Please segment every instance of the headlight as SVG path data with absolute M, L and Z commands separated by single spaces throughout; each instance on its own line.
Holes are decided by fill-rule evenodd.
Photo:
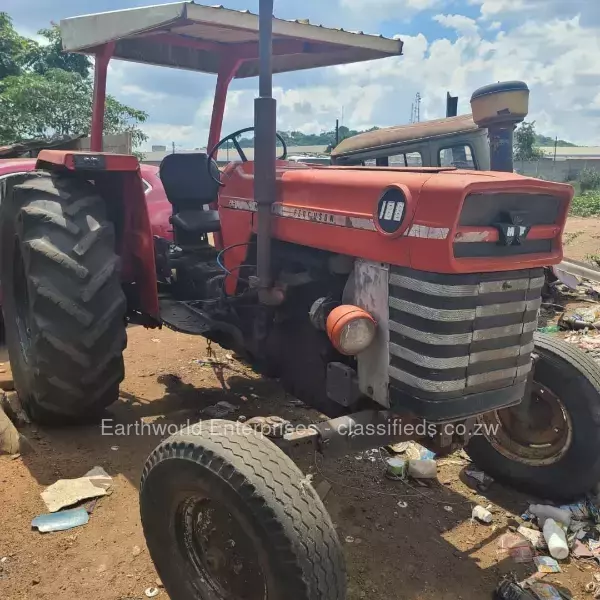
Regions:
M 342 305 L 335 308 L 329 315 L 327 319 L 327 333 L 334 347 L 342 354 L 352 356 L 360 353 L 368 348 L 373 341 L 376 333 L 377 324 L 373 317 L 366 311 L 356 306 L 348 305 Z

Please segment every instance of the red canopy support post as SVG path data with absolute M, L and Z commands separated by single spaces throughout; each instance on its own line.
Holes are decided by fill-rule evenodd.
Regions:
M 106 98 L 106 85 L 108 65 L 113 54 L 115 43 L 111 42 L 104 45 L 95 53 L 95 69 L 93 95 L 91 135 L 90 147 L 91 151 L 100 152 L 103 150 L 103 140 L 104 118 Z
M 220 139 L 228 90 L 230 84 L 244 60 L 244 58 L 236 57 L 224 59 L 220 67 L 216 86 L 207 147 L 207 151 L 210 152 Z
M 223 60 L 219 70 L 215 92 L 213 108 L 207 145 L 207 153 L 209 153 L 220 140 L 229 85 L 235 76 L 240 66 L 244 62 L 244 58 L 235 57 Z M 220 231 L 213 234 L 214 246 L 219 250 L 224 249 L 223 240 Z M 211 205 L 211 209 L 218 210 L 217 204 Z M 215 160 L 219 159 L 217 154 Z

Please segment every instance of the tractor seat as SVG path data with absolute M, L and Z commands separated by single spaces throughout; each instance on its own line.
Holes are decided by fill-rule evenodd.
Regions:
M 212 233 L 220 230 L 220 224 L 218 211 L 205 209 L 209 205 L 217 202 L 219 185 L 210 177 L 207 166 L 208 158 L 206 153 L 175 153 L 166 156 L 161 163 L 159 170 L 161 180 L 167 197 L 173 208 L 172 224 L 177 228 L 189 233 Z M 214 176 L 218 178 L 219 172 L 216 162 L 212 159 L 210 167 Z
M 172 224 L 190 233 L 198 232 L 207 233 L 212 233 L 220 230 L 220 220 L 218 210 L 211 210 L 207 211 L 201 210 L 184 210 L 173 215 L 170 220 Z

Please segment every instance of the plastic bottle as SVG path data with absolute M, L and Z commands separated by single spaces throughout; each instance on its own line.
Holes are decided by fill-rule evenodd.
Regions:
M 535 504 L 529 506 L 529 512 L 538 518 L 540 526 L 543 526 L 545 521 L 550 518 L 559 523 L 564 524 L 567 528 L 570 524 L 572 515 L 570 511 L 561 509 L 550 505 Z
M 429 459 L 411 459 L 408 463 L 408 474 L 416 479 L 429 479 L 437 477 L 437 465 L 435 460 Z
M 543 533 L 551 555 L 554 558 L 558 560 L 565 560 L 569 555 L 569 550 L 564 530 L 557 523 L 554 519 L 547 518 L 543 527 Z
M 538 332 L 548 334 L 557 333 L 561 330 L 560 329 L 557 325 L 551 325 L 553 326 L 549 326 L 538 328 Z
M 493 516 L 491 512 L 482 506 L 478 505 L 473 508 L 472 513 L 472 518 L 478 519 L 480 521 L 487 524 L 491 523 L 493 519 Z

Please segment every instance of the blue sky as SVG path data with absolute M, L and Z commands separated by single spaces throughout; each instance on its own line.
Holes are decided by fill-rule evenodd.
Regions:
M 278 122 L 279 129 L 299 129 L 306 132 L 331 129 L 339 117 L 352 129 L 408 123 L 411 104 L 417 91 L 422 95 L 422 118 L 435 118 L 444 115 L 446 90 L 460 96 L 459 110 L 466 113 L 471 92 L 481 85 L 507 79 L 523 79 L 531 86 L 531 118 L 537 121 L 538 132 L 583 144 L 600 145 L 600 0 L 403 0 L 275 0 L 275 15 L 284 18 L 309 18 L 312 23 L 401 37 L 405 43 L 405 56 L 380 61 L 276 76 L 275 83 L 279 109 Z M 109 91 L 120 100 L 147 111 L 150 117 L 146 128 L 151 144 L 175 144 L 188 148 L 205 145 L 215 78 L 210 76 L 114 61 L 110 68 Z M 152 4 L 152 0 L 62 0 L 59 4 L 48 0 L 3 0 L 1 8 L 9 13 L 20 33 L 32 35 L 40 28 L 65 17 Z M 252 125 L 252 103 L 258 83 L 253 78 L 232 84 L 223 132 Z M 258 0 L 220 0 L 227 8 L 258 10 Z

